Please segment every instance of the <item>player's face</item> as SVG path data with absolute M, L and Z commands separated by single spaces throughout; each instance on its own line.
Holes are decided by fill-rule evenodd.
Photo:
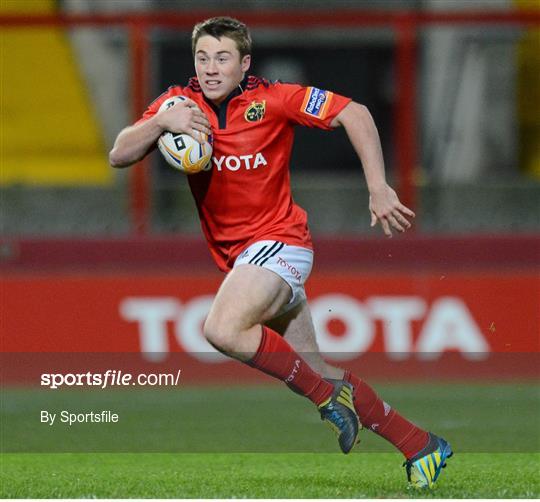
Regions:
M 234 40 L 227 37 L 216 38 L 206 35 L 198 39 L 195 50 L 195 70 L 204 95 L 215 104 L 219 105 L 241 82 L 250 65 L 250 55 L 241 57 Z

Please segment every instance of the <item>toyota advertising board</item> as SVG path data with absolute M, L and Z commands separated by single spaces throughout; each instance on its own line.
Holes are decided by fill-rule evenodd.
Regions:
M 420 377 L 428 372 L 432 377 L 466 377 L 483 375 L 490 378 L 534 377 L 539 347 L 540 282 L 537 273 L 514 271 L 508 272 L 457 272 L 448 274 L 392 272 L 321 272 L 313 274 L 307 288 L 319 345 L 328 360 L 346 367 L 361 368 L 364 374 L 382 377 L 397 373 L 403 376 Z M 53 361 L 66 360 L 60 354 L 70 353 L 82 366 L 90 360 L 88 354 L 129 354 L 130 365 L 161 366 L 182 364 L 187 381 L 258 380 L 257 373 L 217 353 L 203 338 L 202 327 L 222 275 L 213 273 L 168 273 L 152 272 L 134 273 L 65 273 L 48 274 L 10 273 L 3 280 L 3 317 L 1 325 L 6 379 L 14 381 L 36 381 L 31 370 L 40 364 L 25 362 L 22 354 L 57 354 Z

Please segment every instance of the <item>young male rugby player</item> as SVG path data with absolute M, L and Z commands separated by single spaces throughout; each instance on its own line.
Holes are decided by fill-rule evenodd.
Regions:
M 202 228 L 217 266 L 227 274 L 216 296 L 204 326 L 204 335 L 218 350 L 284 382 L 294 391 L 307 397 L 317 406 L 322 417 L 336 431 L 342 452 L 348 453 L 357 442 L 359 423 L 388 440 L 405 455 L 408 479 L 416 487 L 427 487 L 434 483 L 452 452 L 446 441 L 419 428 L 404 418 L 378 397 L 370 386 L 354 375 L 326 364 L 320 355 L 304 289 L 313 261 L 312 245 L 305 212 L 293 202 L 290 188 L 289 165 L 295 126 L 301 125 L 329 130 L 343 126 L 362 163 L 370 195 L 369 206 L 372 226 L 379 222 L 385 234 L 391 236 L 392 229 L 402 232 L 409 228 L 414 213 L 400 202 L 394 190 L 386 183 L 380 141 L 372 118 L 366 107 L 327 90 L 269 81 L 253 76 L 246 76 L 251 60 L 251 38 L 246 25 L 232 18 L 219 16 L 195 25 L 192 38 L 196 74 L 185 87 L 172 86 L 151 104 L 138 122 L 121 131 L 110 154 L 111 166 L 126 167 L 138 161 L 150 151 L 163 131 L 196 135 L 200 132 L 213 135 L 214 160 L 212 169 L 187 177 L 199 212 Z M 182 94 L 189 99 L 159 113 L 159 107 L 166 98 Z M 310 356 L 309 364 L 300 353 Z

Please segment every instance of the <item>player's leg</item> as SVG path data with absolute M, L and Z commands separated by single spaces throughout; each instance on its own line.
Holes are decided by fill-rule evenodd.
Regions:
M 445 440 L 417 426 L 395 410 L 380 397 L 370 385 L 352 373 L 346 371 L 343 379 L 353 385 L 354 406 L 362 425 L 388 441 L 401 451 L 406 459 L 405 465 L 408 479 L 412 486 L 419 488 L 431 487 L 438 477 L 442 468 L 446 465 L 446 459 L 452 455 L 451 447 Z M 336 387 L 341 384 L 342 380 L 330 380 Z
M 322 378 L 321 375 L 312 370 L 308 363 L 275 331 L 263 325 L 265 321 L 275 316 L 295 295 L 291 285 L 276 273 L 259 265 L 237 262 L 221 286 L 217 294 L 204 327 L 205 337 L 219 350 L 283 381 L 296 392 L 307 397 L 318 406 L 323 418 L 332 424 L 339 436 L 340 446 L 345 453 L 351 450 L 356 442 L 359 428 L 358 419 L 352 405 L 351 386 L 344 382 L 335 389 L 333 385 Z M 350 402 L 348 406 L 342 404 L 338 399 L 346 399 L 340 394 L 347 394 Z M 257 256 L 257 244 L 254 249 L 250 248 L 253 256 Z
M 315 331 L 309 307 L 306 300 L 302 300 L 293 308 L 265 323 L 274 330 L 281 334 L 288 343 L 307 360 L 312 368 L 326 378 L 338 380 L 342 380 L 344 376 L 344 370 L 331 365 L 327 363 L 322 356 L 316 338 Z
M 329 375 L 336 379 L 340 379 L 340 384 L 335 384 L 335 381 L 328 381 L 334 385 L 334 391 L 333 398 L 336 400 L 341 400 L 341 404 L 353 409 L 354 407 L 352 396 L 353 386 L 342 380 L 344 374 L 343 370 L 326 364 L 320 353 L 313 331 L 313 336 L 306 336 L 303 334 L 313 329 L 313 325 L 310 312 L 305 299 L 299 302 L 296 306 L 286 311 L 282 314 L 267 322 L 267 326 L 277 332 L 295 348 L 315 371 L 322 375 L 327 376 Z M 333 427 L 332 421 L 328 419 L 326 411 L 321 409 L 321 418 Z
M 438 478 L 441 468 L 445 466 L 445 460 L 452 455 L 452 450 L 445 440 L 423 430 L 402 416 L 379 397 L 371 386 L 353 374 L 335 367 L 325 362 L 319 350 L 312 320 L 307 302 L 304 301 L 291 310 L 269 321 L 268 325 L 281 334 L 311 365 L 315 369 L 337 387 L 345 380 L 353 386 L 354 407 L 362 425 L 387 440 L 403 453 L 407 460 L 405 464 L 409 481 L 416 487 L 431 486 Z
M 337 387 L 344 381 L 349 382 L 353 387 L 354 406 L 361 423 L 365 427 L 386 439 L 404 454 L 407 459 L 414 457 L 428 442 L 428 433 L 407 420 L 380 398 L 367 383 L 348 371 L 344 371 L 325 362 L 318 348 L 315 331 L 307 302 L 303 301 L 294 309 L 268 322 L 268 324 L 283 336 L 291 345 L 294 349 L 310 361 L 311 366 Z
M 255 355 L 260 345 L 262 334 L 261 324 L 269 318 L 273 317 L 289 299 L 291 295 L 290 287 L 278 276 L 263 268 L 248 264 L 236 267 L 226 276 L 217 293 L 204 326 L 204 333 L 209 342 L 221 351 L 235 358 L 245 362 L 251 360 Z

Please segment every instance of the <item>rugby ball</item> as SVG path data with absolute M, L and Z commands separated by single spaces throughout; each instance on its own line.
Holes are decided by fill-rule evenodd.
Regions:
M 199 132 L 203 140 L 200 144 L 190 135 L 182 133 L 179 134 L 166 131 L 159 138 L 157 144 L 158 148 L 168 164 L 174 168 L 186 174 L 194 174 L 205 170 L 209 170 L 211 166 L 212 149 L 212 137 Z M 158 113 L 173 106 L 187 98 L 183 96 L 173 96 L 162 103 L 159 109 Z

